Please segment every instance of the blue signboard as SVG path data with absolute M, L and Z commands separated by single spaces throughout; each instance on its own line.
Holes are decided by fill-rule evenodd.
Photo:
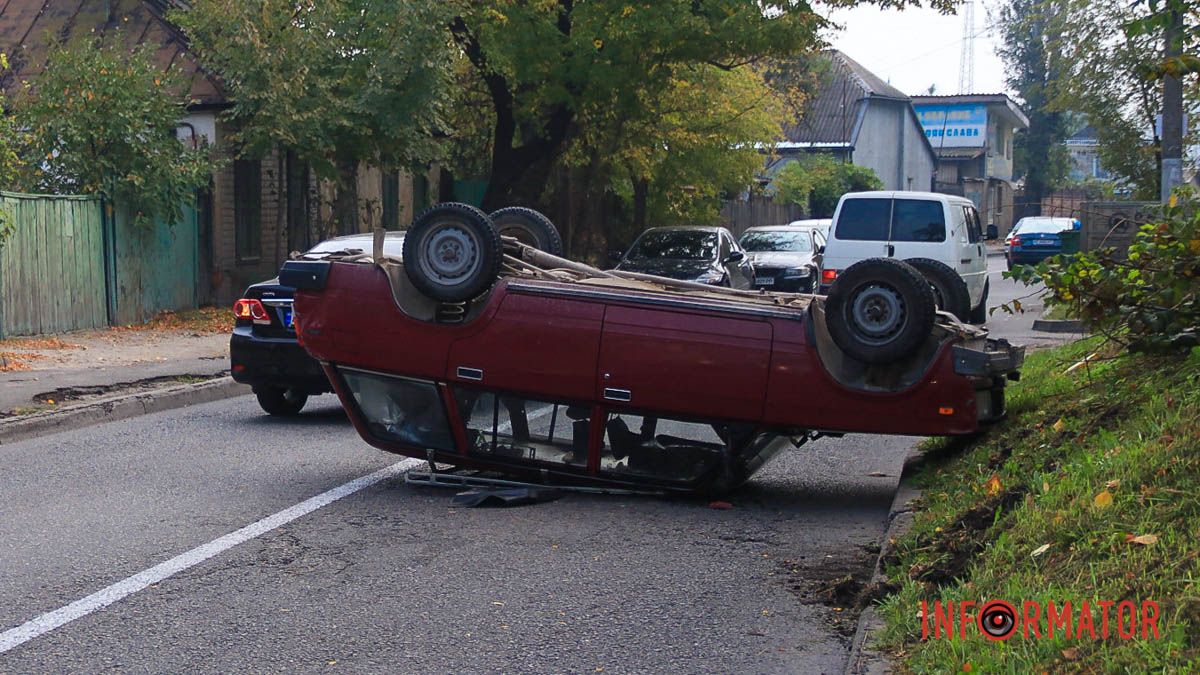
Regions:
M 977 104 L 918 104 L 914 106 L 926 136 L 935 149 L 946 147 L 984 147 L 987 139 L 987 105 Z

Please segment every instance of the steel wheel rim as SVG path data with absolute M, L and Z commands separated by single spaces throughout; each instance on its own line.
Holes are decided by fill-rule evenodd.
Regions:
M 862 340 L 872 345 L 881 345 L 890 342 L 902 329 L 906 322 L 905 304 L 901 294 L 889 285 L 878 283 L 874 283 L 855 294 L 849 308 L 851 323 Z
M 477 273 L 480 263 L 480 242 L 474 233 L 455 221 L 436 225 L 423 237 L 419 247 L 420 254 L 418 264 L 427 277 L 433 278 L 446 285 L 459 285 Z
M 533 230 L 521 224 L 508 224 L 499 228 L 499 232 L 502 236 L 506 236 L 515 238 L 521 243 L 536 248 L 540 248 L 539 242 Z

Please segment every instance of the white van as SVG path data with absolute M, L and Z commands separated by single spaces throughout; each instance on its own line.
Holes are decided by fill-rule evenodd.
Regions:
M 903 260 L 917 268 L 932 285 L 940 308 L 958 316 L 960 320 L 981 323 L 985 322 L 988 291 L 986 251 L 978 211 L 970 199 L 946 194 L 896 191 L 846 193 L 840 199 L 821 260 L 821 293 L 827 292 L 841 271 L 862 260 L 879 257 Z

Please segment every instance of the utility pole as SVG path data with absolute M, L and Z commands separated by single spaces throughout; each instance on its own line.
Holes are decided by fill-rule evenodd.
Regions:
M 1160 184 L 1162 202 L 1168 201 L 1174 188 L 1182 183 L 1183 119 L 1182 83 L 1180 77 L 1167 73 L 1163 79 L 1162 143 Z M 1168 61 L 1181 56 L 1182 13 L 1175 9 L 1171 9 L 1169 24 L 1165 32 L 1164 58 Z

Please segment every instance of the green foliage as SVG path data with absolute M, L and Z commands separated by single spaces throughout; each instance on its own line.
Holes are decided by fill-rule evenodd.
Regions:
M 1146 32 L 1142 21 L 1151 18 L 1147 8 L 1138 4 L 1114 3 L 1103 0 L 1043 0 L 1041 7 L 1053 7 L 1054 11 L 1045 13 L 1052 18 L 1054 39 L 1049 43 L 1055 78 L 1048 86 L 1051 107 L 1082 112 L 1097 132 L 1101 165 L 1129 183 L 1135 199 L 1154 200 L 1159 199 L 1159 138 L 1147 142 L 1146 133 L 1155 129 L 1156 116 L 1162 111 L 1161 83 L 1144 75 L 1158 66 L 1162 52 L 1162 31 Z M 1194 118 L 1200 111 L 1193 81 L 1191 95 L 1185 96 L 1186 111 Z
M 883 189 L 883 183 L 872 169 L 843 162 L 824 154 L 812 154 L 787 164 L 776 177 L 776 184 L 779 197 L 783 200 L 801 205 L 809 216 L 815 218 L 826 218 L 831 217 L 841 196 L 848 192 Z
M 422 166 L 437 155 L 436 132 L 442 130 L 442 113 L 447 101 L 447 79 L 451 62 L 446 34 L 438 28 L 448 21 L 441 2 L 425 0 L 199 0 L 189 9 L 172 13 L 171 18 L 184 29 L 202 62 L 221 77 L 234 104 L 228 115 L 235 128 L 233 139 L 241 155 L 260 157 L 278 146 L 293 151 L 322 178 L 345 179 L 345 166 L 365 162 L 388 168 Z
M 490 182 L 485 204 L 490 207 L 514 203 L 536 203 L 541 200 L 551 172 L 580 133 L 592 133 L 581 120 L 597 118 L 595 110 L 636 125 L 649 126 L 656 114 L 656 105 L 698 66 L 730 70 L 765 59 L 784 58 L 811 50 L 818 42 L 818 32 L 828 24 L 809 4 L 784 0 L 751 0 L 599 2 L 489 0 L 485 2 L 459 2 L 460 12 L 452 23 L 452 34 L 492 102 L 492 132 L 478 144 L 491 143 Z M 644 145 L 659 140 L 642 135 Z
M 647 102 L 649 115 L 624 121 L 601 110 L 590 110 L 581 120 L 588 132 L 575 141 L 573 151 L 608 159 L 618 191 L 632 208 L 635 200 L 645 197 L 645 222 L 639 225 L 708 224 L 718 217 L 722 195 L 743 190 L 762 167 L 762 156 L 758 148 L 773 143 L 779 136 L 780 104 L 757 72 L 745 66 L 729 71 L 710 66 L 681 71 L 663 95 Z M 644 187 L 645 195 L 636 194 Z
M 4 96 L 0 91 L 0 190 L 14 188 L 20 168 L 20 164 L 17 152 L 19 134 L 18 127 L 13 118 L 8 113 Z M 0 249 L 4 246 L 5 241 L 12 235 L 14 227 L 5 209 L 0 205 Z M 6 55 L 0 51 L 0 76 L 9 67 Z
M 1027 283 L 1044 282 L 1047 289 L 1046 304 L 1067 306 L 1072 314 L 1088 322 L 1093 329 L 1138 351 L 1173 351 L 1190 349 L 1200 343 L 1200 201 L 1181 191 L 1165 205 L 1160 216 L 1140 229 L 1129 249 L 1127 259 L 1121 259 L 1110 249 L 1048 259 L 1033 267 L 1018 268 L 1007 275 Z
M 331 213 L 341 233 L 360 231 L 364 203 L 368 213 L 377 211 L 357 197 L 358 171 L 363 163 L 385 169 L 421 169 L 438 156 L 445 129 L 443 114 L 450 101 L 447 84 L 453 59 L 444 27 L 449 19 L 446 3 L 433 0 L 202 0 L 170 15 L 183 28 L 200 59 L 212 72 L 219 73 L 233 104 L 225 119 L 231 123 L 230 151 L 243 157 L 259 158 L 276 149 L 288 151 L 319 178 L 332 181 L 337 188 Z M 324 236 L 332 223 L 318 224 Z
M 196 189 L 208 184 L 213 167 L 208 148 L 191 148 L 175 138 L 176 125 L 186 112 L 174 71 L 164 73 L 153 61 L 152 49 L 129 50 L 82 39 L 68 46 L 51 48 L 45 70 L 28 83 L 16 109 L 16 123 L 28 131 L 28 140 L 21 149 L 26 190 L 62 194 L 97 194 L 130 209 L 138 225 L 145 226 L 157 218 L 173 223 L 181 217 L 181 207 L 193 200 Z
M 886 575 L 894 585 L 878 609 L 888 625 L 882 638 L 890 652 L 899 653 L 905 672 L 1193 672 L 1200 661 L 1200 560 L 1195 553 L 1196 524 L 1200 518 L 1200 459 L 1193 442 L 1200 430 L 1200 351 L 1170 357 L 1118 354 L 1095 338 L 1030 355 L 1019 383 L 1009 385 L 1009 418 L 969 440 L 928 442 L 925 465 L 915 477 L 924 493 L 914 509 L 913 526 L 885 557 Z M 1094 609 L 1097 638 L 1103 629 L 1098 601 L 1153 600 L 1159 604 L 1159 639 L 1120 639 L 1111 621 L 1109 640 L 1063 636 L 1061 627 L 1054 638 L 1027 636 L 1021 630 L 1004 642 L 991 642 L 975 632 L 967 638 L 921 640 L 921 601 L 980 602 L 1001 598 L 1021 609 L 1023 601 L 1073 603 L 1076 629 L 1082 600 Z

